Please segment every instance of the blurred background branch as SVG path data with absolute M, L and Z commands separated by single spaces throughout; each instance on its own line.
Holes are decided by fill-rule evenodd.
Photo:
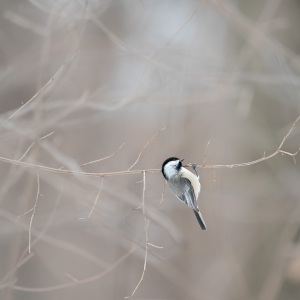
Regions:
M 171 1 L 105 1 L 97 0 L 13 1 L 5 0 L 0 3 L 0 140 L 0 228 L 0 298 L 5 300 L 66 299 L 122 299 L 128 294 L 137 299 L 206 299 L 211 300 L 296 299 L 300 298 L 299 197 L 299 110 L 300 65 L 299 60 L 299 4 L 296 0 L 234 1 L 205 0 Z M 199 205 L 209 227 L 207 233 L 200 232 L 192 214 L 166 190 L 160 168 L 163 161 L 172 155 L 199 164 L 202 188 Z

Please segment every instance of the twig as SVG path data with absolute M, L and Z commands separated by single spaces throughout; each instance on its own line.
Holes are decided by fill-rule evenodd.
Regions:
M 17 278 L 11 278 L 17 269 L 19 268 L 32 258 L 34 255 L 35 254 L 31 253 L 26 256 L 24 251 L 20 259 L 15 266 L 11 269 L 9 271 L 0 282 L 0 291 L 3 286 L 12 285 L 10 286 L 14 285 L 17 281 Z M 26 250 L 26 254 L 27 252 L 27 248 Z
M 96 206 L 100 195 L 102 191 L 103 185 L 103 177 L 102 177 L 99 190 L 95 200 L 92 208 L 87 217 L 84 217 L 78 218 L 82 220 L 90 218 L 90 217 L 94 210 Z
M 10 10 L 6 10 L 3 14 L 3 17 L 16 25 L 17 25 L 26 29 L 28 29 L 38 35 L 45 37 L 46 33 L 45 31 L 39 23 L 33 22 L 33 20 L 26 18 L 20 14 L 18 14 Z
M 54 131 L 53 131 L 49 133 L 38 139 L 41 140 L 42 140 L 50 136 L 56 132 Z
M 72 274 L 66 273 L 65 274 L 66 276 L 72 280 L 70 281 L 73 281 L 76 285 L 78 283 L 78 279 L 71 275 Z
M 19 159 L 20 162 L 27 154 L 31 149 L 37 142 L 38 141 L 46 138 L 53 134 L 55 131 L 52 131 L 52 132 L 40 138 L 36 141 L 35 141 L 29 146 L 25 152 Z
M 78 279 L 73 276 L 72 277 L 72 281 L 67 283 L 64 283 L 59 285 L 47 287 L 34 288 L 15 285 L 13 285 L 13 289 L 15 290 L 38 293 L 39 292 L 45 292 L 59 290 L 65 288 L 73 287 L 74 285 L 79 284 L 83 284 L 98 280 L 111 272 L 119 265 L 124 261 L 136 250 L 136 246 L 134 246 L 134 247 L 123 255 L 116 261 L 99 274 L 94 275 L 94 276 L 83 279 Z M 66 274 L 66 276 L 71 277 Z
M 251 46 L 254 47 L 262 46 L 262 44 L 267 45 L 271 49 L 275 51 L 280 54 L 282 54 L 293 62 L 298 66 L 298 56 L 296 55 L 289 49 L 284 45 L 273 39 L 271 34 L 270 35 L 257 26 L 257 24 L 252 21 L 244 15 L 240 13 L 237 9 L 227 2 L 216 0 L 207 1 L 207 4 L 212 5 L 214 9 L 219 12 L 231 23 L 239 30 L 240 30 L 243 35 L 248 36 L 250 33 L 253 37 L 255 34 L 255 44 L 252 42 Z
M 259 292 L 257 299 L 262 300 L 267 300 L 276 299 L 280 291 L 282 285 L 285 279 L 284 275 L 284 270 L 286 266 L 286 256 L 282 254 L 286 251 L 286 245 L 291 244 L 297 234 L 299 227 L 299 222 L 298 224 L 300 210 L 298 205 L 290 214 L 287 219 L 288 220 L 283 227 L 280 235 L 278 238 L 276 250 L 273 255 L 271 263 L 270 270 L 265 278 L 261 289 Z
M 84 166 L 99 162 L 110 158 L 114 156 L 119 153 L 119 152 L 123 147 L 125 144 L 126 143 L 122 143 L 120 147 L 113 153 L 112 154 L 100 159 L 92 161 L 82 164 L 81 163 L 81 167 Z
M 279 146 L 276 151 L 269 155 L 265 156 L 265 153 L 264 156 L 256 160 L 248 162 L 235 164 L 223 165 L 208 165 L 202 166 L 200 165 L 196 167 L 213 169 L 222 168 L 231 168 L 248 166 L 253 165 L 272 158 L 278 154 L 279 153 L 281 153 L 294 157 L 299 153 L 300 149 L 300 148 L 294 153 L 287 152 L 281 149 L 284 144 L 286 140 L 294 129 L 296 125 L 300 119 L 300 116 L 296 119 L 288 132 L 283 138 Z M 190 167 L 193 165 L 189 164 L 186 166 Z
M 142 154 L 153 140 L 163 131 L 166 129 L 166 126 L 160 129 L 156 132 L 155 133 L 146 143 L 141 150 L 135 162 L 131 165 L 127 171 L 130 171 L 138 162 Z
M 280 150 L 285 142 L 286 140 L 294 129 L 297 123 L 300 119 L 300 114 L 297 119 L 296 119 L 288 132 L 284 137 L 281 143 L 278 148 L 278 150 Z
M 27 149 L 23 155 L 19 158 L 19 161 L 21 161 L 27 154 L 36 143 L 36 141 L 32 142 L 32 143 Z
M 36 208 L 39 196 L 40 190 L 40 184 L 39 173 L 37 170 L 37 192 L 34 206 L 33 207 L 33 211 L 30 219 L 29 228 L 28 235 L 29 233 L 29 247 L 28 249 L 30 254 L 31 252 L 31 232 L 33 219 L 36 211 Z
M 163 249 L 163 246 L 159 246 L 152 243 L 148 242 L 148 245 L 154 247 L 154 248 Z
M 34 208 L 33 206 L 32 208 L 22 214 L 17 216 L 18 218 L 22 217 L 26 215 L 35 209 Z
M 58 80 L 59 76 L 61 76 L 65 69 L 68 64 L 73 60 L 76 55 L 77 54 L 75 54 L 65 61 L 57 71 L 48 81 L 45 85 L 41 88 L 26 102 L 21 106 L 4 121 L 8 121 L 18 114 L 18 113 L 32 102 L 37 98 L 44 92 L 47 92 L 47 88 L 48 88 Z
M 58 239 L 46 234 L 46 231 L 54 215 L 54 210 L 49 219 L 48 223 L 45 227 L 41 232 L 36 229 L 32 226 L 32 234 L 37 237 L 32 241 L 31 246 L 33 246 L 35 242 L 42 238 L 45 243 L 52 245 L 78 255 L 83 258 L 97 266 L 101 268 L 105 268 L 103 272 L 80 282 L 81 283 L 89 282 L 95 280 L 108 273 L 111 269 L 110 270 L 111 265 L 109 265 L 98 257 L 89 252 L 82 249 L 73 244 L 71 244 L 64 240 Z M 32 287 L 16 286 L 17 291 L 18 290 L 34 292 L 42 292 L 62 289 L 74 286 L 74 284 L 65 283 L 55 286 L 51 286 L 38 288 Z M 17 222 L 14 215 L 0 209 L 0 216 L 15 223 Z M 131 250 L 116 261 L 114 265 L 122 262 L 120 260 L 127 257 L 134 252 L 137 247 L 135 245 Z M 14 267 L 9 270 L 9 272 L 6 277 L 5 275 L 5 279 L 0 282 L 12 281 L 7 279 L 14 274 L 17 267 Z M 17 223 L 25 230 L 29 230 L 27 225 L 26 225 L 21 222 Z M 28 246 L 23 252 L 20 259 L 22 260 L 25 254 L 28 253 Z M 15 289 L 15 286 L 11 287 Z M 58 204 L 57 201 L 56 208 Z
M 279 153 L 283 154 L 281 155 L 286 155 L 284 154 L 291 156 L 293 159 L 295 165 L 296 165 L 296 161 L 295 156 L 299 153 L 300 149 L 300 147 L 295 153 L 291 153 L 281 150 L 279 150 Z
M 139 169 L 141 170 L 121 171 L 100 173 L 92 172 L 87 172 L 75 171 L 64 169 L 56 168 L 40 165 L 35 164 L 27 162 L 21 162 L 17 160 L 7 158 L 3 157 L 0 157 L 0 161 L 24 167 L 45 171 L 63 174 L 81 175 L 93 177 L 107 177 L 111 176 L 128 175 L 140 174 L 144 172 L 157 172 L 161 170 L 159 169 L 149 169 L 145 170 Z
M 204 160 L 202 166 L 204 167 L 206 163 L 207 159 L 207 154 L 208 148 L 210 144 L 210 140 L 209 140 L 206 146 L 204 154 Z
M 164 180 L 163 183 L 163 189 L 160 201 L 160 205 L 163 201 L 164 199 L 165 188 L 166 184 L 166 180 Z
M 133 296 L 139 287 L 141 283 L 143 280 L 146 269 L 147 264 L 148 250 L 148 244 L 149 246 L 148 237 L 148 230 L 149 222 L 146 216 L 145 207 L 145 201 L 146 183 L 146 173 L 144 170 L 143 175 L 143 186 L 142 205 L 142 211 L 144 219 L 144 223 L 145 241 L 145 254 L 143 270 L 139 281 L 135 288 L 130 296 L 126 296 L 125 298 L 127 299 L 133 297 Z
M 4 284 L 0 284 L 0 290 L 1 290 L 7 287 L 8 286 L 10 286 L 16 283 L 17 281 L 16 277 L 15 279 L 11 280 L 13 281 L 5 282 Z
M 17 262 L 15 266 L 9 270 L 9 271 L 3 278 L 0 283 L 0 285 L 4 284 L 4 282 L 8 281 L 15 273 L 17 269 L 18 269 L 23 265 L 30 259 L 33 257 L 33 253 L 26 255 L 28 251 L 27 249 L 28 248 L 24 249 Z M 55 207 L 51 213 L 46 225 L 45 226 L 41 232 L 37 233 L 35 232 L 36 237 L 31 243 L 31 247 L 39 241 L 39 240 L 45 233 L 49 227 L 51 222 L 53 219 L 56 209 L 58 206 L 61 197 L 61 193 L 56 201 Z

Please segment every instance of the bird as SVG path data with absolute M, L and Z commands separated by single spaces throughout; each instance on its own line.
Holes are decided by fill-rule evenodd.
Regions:
M 202 230 L 208 229 L 198 207 L 197 200 L 201 187 L 199 180 L 199 176 L 196 170 L 196 164 L 193 164 L 192 167 L 196 173 L 194 174 L 190 171 L 182 166 L 182 163 L 184 159 L 180 159 L 176 157 L 170 157 L 163 162 L 161 170 L 163 175 L 167 182 L 171 191 L 178 199 L 189 207 L 192 208 L 198 222 Z

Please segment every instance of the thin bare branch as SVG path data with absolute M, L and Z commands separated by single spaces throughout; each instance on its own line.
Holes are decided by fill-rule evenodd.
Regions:
M 131 165 L 127 171 L 133 170 L 132 169 L 138 162 L 140 158 L 143 153 L 154 139 L 163 131 L 167 128 L 166 126 L 160 129 L 156 132 L 155 133 L 146 143 L 141 150 L 135 162 Z
M 205 166 L 206 164 L 207 158 L 207 154 L 208 148 L 210 144 L 210 140 L 209 140 L 206 146 L 204 154 L 204 160 L 202 166 Z
M 101 180 L 100 187 L 97 195 L 92 208 L 89 213 L 87 217 L 84 217 L 78 218 L 82 220 L 90 218 L 90 217 L 94 210 L 98 202 L 98 200 L 102 191 L 103 185 L 103 180 L 104 180 L 102 176 Z
M 216 11 L 220 12 L 229 22 L 234 24 L 237 29 L 241 31 L 246 36 L 250 34 L 256 37 L 254 43 L 254 40 L 248 41 L 253 43 L 250 45 L 256 48 L 265 45 L 272 49 L 278 53 L 282 54 L 289 59 L 299 67 L 298 56 L 283 44 L 274 39 L 274 38 L 257 26 L 257 24 L 253 22 L 238 11 L 234 6 L 227 2 L 216 0 L 210 0 L 206 2 L 213 6 Z
M 160 205 L 163 201 L 164 199 L 165 188 L 166 184 L 166 180 L 164 180 L 163 183 L 163 189 L 160 201 Z
M 32 208 L 25 212 L 20 215 L 16 216 L 19 218 L 22 217 L 26 215 L 35 209 L 34 208 L 33 206 Z
M 20 162 L 28 153 L 31 149 L 37 142 L 37 141 L 34 141 L 27 149 L 23 155 L 22 155 L 19 159 Z M 46 138 L 53 134 L 54 132 L 53 130 L 52 132 L 38 139 L 38 141 Z
M 11 280 L 10 277 L 11 277 L 15 274 L 16 270 L 26 263 L 28 260 L 32 258 L 34 254 L 32 253 L 28 254 L 28 248 L 24 249 L 18 260 L 17 264 L 12 268 L 9 271 L 0 282 L 0 286 L 6 282 Z M 45 233 L 49 227 L 53 219 L 54 215 L 59 203 L 61 198 L 61 194 L 60 194 L 56 201 L 55 207 L 51 213 L 51 214 L 44 228 L 41 232 L 34 234 L 36 235 L 35 239 L 31 242 L 31 247 L 37 243 L 42 237 Z
M 287 134 L 285 135 L 277 150 L 281 150 L 282 147 L 286 140 L 292 132 L 294 129 L 296 125 L 300 119 L 300 114 L 296 120 L 295 120 Z
M 5 282 L 4 284 L 0 284 L 0 290 L 1 290 L 7 287 L 8 286 L 10 286 L 16 283 L 17 281 L 17 279 L 14 279 L 10 282 Z
M 275 299 L 278 295 L 281 287 L 285 279 L 284 272 L 286 265 L 286 256 L 282 254 L 286 251 L 286 245 L 291 244 L 297 233 L 299 229 L 299 214 L 300 210 L 298 205 L 296 208 L 292 210 L 285 224 L 280 232 L 280 235 L 278 239 L 278 247 L 273 255 L 269 272 L 265 278 L 261 289 L 259 292 L 257 299 L 262 300 L 268 300 Z
M 242 163 L 233 164 L 225 165 L 208 165 L 202 166 L 200 165 L 196 167 L 213 169 L 222 168 L 231 168 L 248 166 L 256 164 L 270 159 L 274 157 L 280 153 L 286 154 L 294 158 L 299 152 L 300 148 L 294 153 L 290 153 L 286 151 L 282 150 L 283 145 L 294 129 L 296 125 L 299 121 L 300 120 L 300 116 L 299 115 L 292 125 L 288 132 L 283 138 L 277 150 L 269 155 L 265 156 L 264 152 L 264 156 L 256 160 L 248 162 Z M 186 166 L 191 167 L 191 163 Z
M 15 284 L 17 282 L 17 278 L 11 278 L 17 269 L 19 268 L 32 258 L 34 255 L 35 254 L 31 253 L 26 256 L 25 255 L 25 251 L 17 263 L 16 266 L 9 270 L 8 275 L 7 273 L 1 281 L 0 284 L 0 291 L 2 287 Z M 26 252 L 27 254 L 27 250 L 26 248 Z
M 76 278 L 72 275 L 68 273 L 65 273 L 66 276 L 72 280 L 70 281 L 73 281 L 76 285 L 78 283 L 78 279 Z
M 28 18 L 26 18 L 20 14 L 15 13 L 15 12 L 10 10 L 6 10 L 2 15 L 4 18 L 17 25 L 21 27 L 29 30 L 40 36 L 44 37 L 46 36 L 46 32 L 39 23 L 34 22 Z
M 83 279 L 78 279 L 73 276 L 69 274 L 65 275 L 73 281 L 66 283 L 54 286 L 37 288 L 33 288 L 15 285 L 13 287 L 14 290 L 39 293 L 40 292 L 45 292 L 58 290 L 66 288 L 73 287 L 76 285 L 88 283 L 100 279 L 111 272 L 115 269 L 124 261 L 136 250 L 136 246 L 135 246 L 123 255 L 116 261 L 99 274 L 94 275 L 94 276 Z
M 148 252 L 148 244 L 149 246 L 148 237 L 148 231 L 149 221 L 146 216 L 145 203 L 146 183 L 146 173 L 144 170 L 143 175 L 143 185 L 142 204 L 142 211 L 144 219 L 144 223 L 145 241 L 145 254 L 143 270 L 139 281 L 135 288 L 130 296 L 126 296 L 125 298 L 127 299 L 133 297 L 135 293 L 139 287 L 143 280 L 145 273 L 147 264 Z
M 102 173 L 88 172 L 74 171 L 57 168 L 49 167 L 41 165 L 39 165 L 27 162 L 21 162 L 17 160 L 7 158 L 3 157 L 0 157 L 0 161 L 24 167 L 45 171 L 63 174 L 84 175 L 84 176 L 97 177 L 105 177 L 123 175 L 129 175 L 140 174 L 144 172 L 156 172 L 161 171 L 158 169 L 137 170 L 125 171 L 121 171 Z
M 31 232 L 33 219 L 35 214 L 38 200 L 40 191 L 40 184 L 39 173 L 37 170 L 37 192 L 35 202 L 33 207 L 33 211 L 30 219 L 28 235 L 29 235 L 29 243 L 28 252 L 31 253 Z
M 154 248 L 163 249 L 163 246 L 159 246 L 152 243 L 148 242 L 148 245 L 154 247 Z
M 36 141 L 34 141 L 27 149 L 23 155 L 19 158 L 19 161 L 21 161 L 28 153 L 31 149 L 36 143 Z
M 43 93 L 45 93 L 49 91 L 62 75 L 64 72 L 66 68 L 75 57 L 77 55 L 75 54 L 64 62 L 54 75 L 50 78 L 46 84 L 41 88 L 26 102 L 21 106 L 13 113 L 9 116 L 7 120 L 3 121 L 5 122 L 10 120 L 14 117 L 23 109 L 36 99 Z
M 54 131 L 53 131 L 49 133 L 38 139 L 41 140 L 46 139 L 47 138 L 56 132 Z
M 119 152 L 123 147 L 125 144 L 126 143 L 122 143 L 120 147 L 113 153 L 112 154 L 107 156 L 103 158 L 92 161 L 82 164 L 81 163 L 81 167 L 84 166 L 99 162 L 110 158 L 114 156 L 119 153 Z

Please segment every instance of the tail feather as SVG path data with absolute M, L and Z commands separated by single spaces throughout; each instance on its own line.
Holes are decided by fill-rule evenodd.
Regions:
M 199 224 L 202 230 L 206 230 L 206 225 L 202 216 L 200 212 L 200 211 L 193 210 Z

